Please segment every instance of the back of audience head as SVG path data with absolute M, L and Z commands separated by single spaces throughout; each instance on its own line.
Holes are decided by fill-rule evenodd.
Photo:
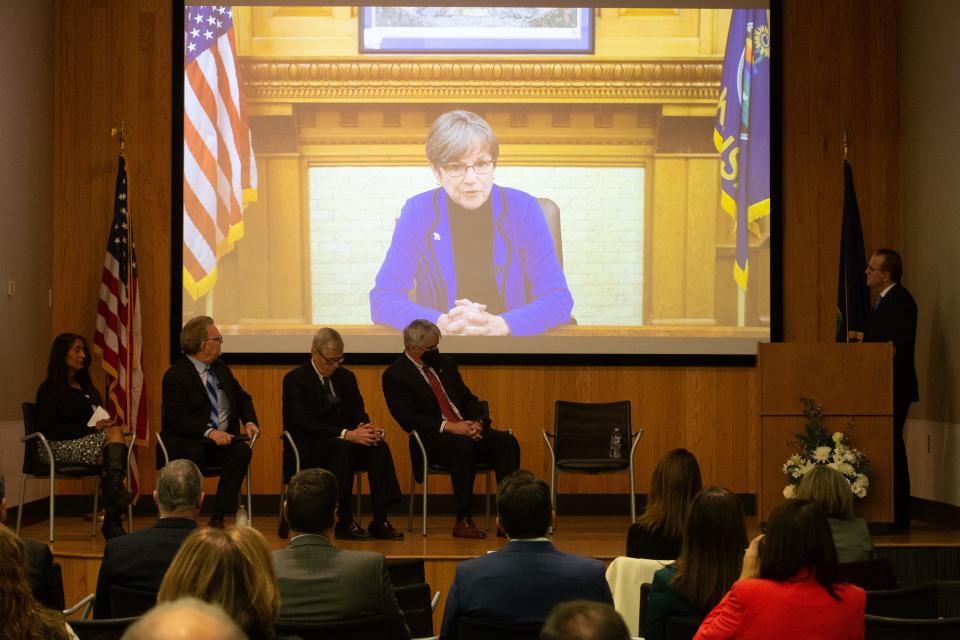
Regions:
M 43 607 L 34 597 L 26 575 L 25 551 L 22 543 L 12 530 L 0 523 L 0 623 L 3 637 L 31 640 L 36 639 L 65 639 L 69 638 L 60 613 Z
M 197 515 L 203 497 L 202 486 L 202 476 L 196 464 L 186 459 L 178 459 L 170 462 L 161 469 L 159 473 L 154 498 L 161 514 L 190 514 L 193 518 Z
M 583 600 L 577 600 L 559 604 L 554 607 L 540 632 L 539 640 L 630 640 L 630 633 L 622 617 L 609 604 Z
M 4 475 L 0 472 L 0 524 L 4 523 L 6 519 L 6 499 L 5 480 Z
M 289 483 L 285 503 L 285 512 L 291 529 L 296 532 L 325 535 L 333 526 L 338 497 L 338 484 L 336 478 L 330 471 L 319 468 L 311 468 L 302 471 L 294 476 Z
M 783 502 L 772 511 L 767 522 L 766 533 L 760 543 L 759 554 L 759 578 L 782 582 L 790 580 L 802 572 L 802 579 L 811 573 L 830 595 L 839 600 L 832 586 L 837 580 L 837 558 L 831 531 L 825 513 L 817 503 L 801 499 L 791 499 Z
M 681 538 L 689 507 L 694 497 L 703 487 L 699 465 L 694 455 L 686 449 L 679 448 L 671 451 L 658 461 L 653 471 L 648 502 L 644 511 L 638 520 L 638 525 L 651 532 L 659 532 L 663 535 L 674 538 Z
M 194 598 L 187 597 L 157 605 L 127 629 L 122 638 L 124 640 L 180 640 L 186 638 L 203 638 L 207 640 L 245 640 L 246 636 L 233 620 L 219 607 Z
M 850 485 L 841 472 L 826 465 L 815 465 L 802 479 L 797 490 L 796 498 L 817 502 L 828 517 L 843 519 L 850 519 L 854 517 L 854 508 L 853 495 Z
M 553 521 L 553 512 L 549 485 L 537 478 L 528 470 L 519 470 L 512 473 L 499 483 L 496 501 L 499 515 L 498 520 L 501 526 L 510 538 L 525 539 L 542 537 L 546 535 Z
M 224 530 L 202 526 L 186 538 L 164 577 L 158 595 L 158 603 L 173 601 L 185 596 L 190 596 L 218 605 L 251 636 L 261 638 L 274 638 L 273 628 L 279 611 L 279 592 L 268 544 L 262 534 L 252 527 L 230 527 Z
M 744 553 L 748 543 L 744 514 L 740 501 L 731 491 L 721 487 L 709 487 L 699 492 L 693 500 L 687 522 L 672 588 L 697 609 L 705 613 L 716 605 L 740 576 Z

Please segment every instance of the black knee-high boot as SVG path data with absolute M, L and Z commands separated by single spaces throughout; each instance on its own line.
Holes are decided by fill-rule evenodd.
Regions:
M 104 502 L 104 519 L 101 531 L 106 539 L 126 534 L 122 525 L 122 517 L 124 512 L 131 503 L 133 496 L 122 484 L 126 474 L 126 465 L 127 447 L 119 443 L 109 443 L 103 449 L 103 473 L 100 484 Z

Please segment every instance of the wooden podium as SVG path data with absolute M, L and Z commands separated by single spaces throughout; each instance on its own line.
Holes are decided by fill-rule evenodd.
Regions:
M 773 508 L 782 501 L 787 480 L 782 468 L 789 456 L 797 452 L 795 434 L 803 432 L 806 423 L 801 398 L 813 398 L 823 409 L 824 425 L 830 433 L 844 430 L 850 422 L 854 426 L 850 444 L 867 455 L 871 472 L 867 498 L 854 500 L 858 513 L 869 522 L 890 523 L 893 517 L 892 446 L 893 379 L 892 368 L 892 345 L 888 343 L 853 344 L 837 343 L 767 343 L 759 345 L 758 364 L 760 375 L 760 490 L 758 512 L 760 519 L 765 522 Z

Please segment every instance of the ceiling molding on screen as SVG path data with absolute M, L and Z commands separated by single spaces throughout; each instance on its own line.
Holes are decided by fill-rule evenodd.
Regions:
M 722 68 L 721 61 L 677 60 L 668 62 L 555 60 L 533 61 L 528 58 L 483 60 L 383 58 L 328 61 L 287 59 L 249 59 L 241 62 L 241 74 L 249 101 L 314 101 L 337 100 L 366 101 L 456 101 L 471 100 L 531 102 L 546 100 L 568 102 L 657 102 L 716 103 Z

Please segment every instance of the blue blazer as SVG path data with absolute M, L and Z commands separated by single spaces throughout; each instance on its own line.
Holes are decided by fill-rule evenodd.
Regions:
M 443 189 L 439 188 L 415 196 L 407 201 L 397 222 L 391 243 L 370 294 L 372 322 L 401 330 L 415 319 L 426 319 L 435 323 L 440 316 L 454 306 L 457 288 L 447 197 Z M 513 335 L 537 335 L 557 325 L 569 322 L 573 301 L 553 246 L 552 239 L 541 208 L 536 199 L 524 192 L 494 185 L 490 194 L 494 227 L 493 262 L 498 289 L 503 298 L 506 311 L 501 317 L 507 322 Z M 415 301 L 409 301 L 409 291 L 416 288 Z
M 449 593 L 444 612 L 440 636 L 441 640 L 457 639 L 459 617 L 472 616 L 514 623 L 542 623 L 556 604 L 573 600 L 584 599 L 612 604 L 612 596 L 601 561 L 558 551 L 551 542 L 512 541 L 499 551 L 462 562 L 457 566 L 455 578 Z

